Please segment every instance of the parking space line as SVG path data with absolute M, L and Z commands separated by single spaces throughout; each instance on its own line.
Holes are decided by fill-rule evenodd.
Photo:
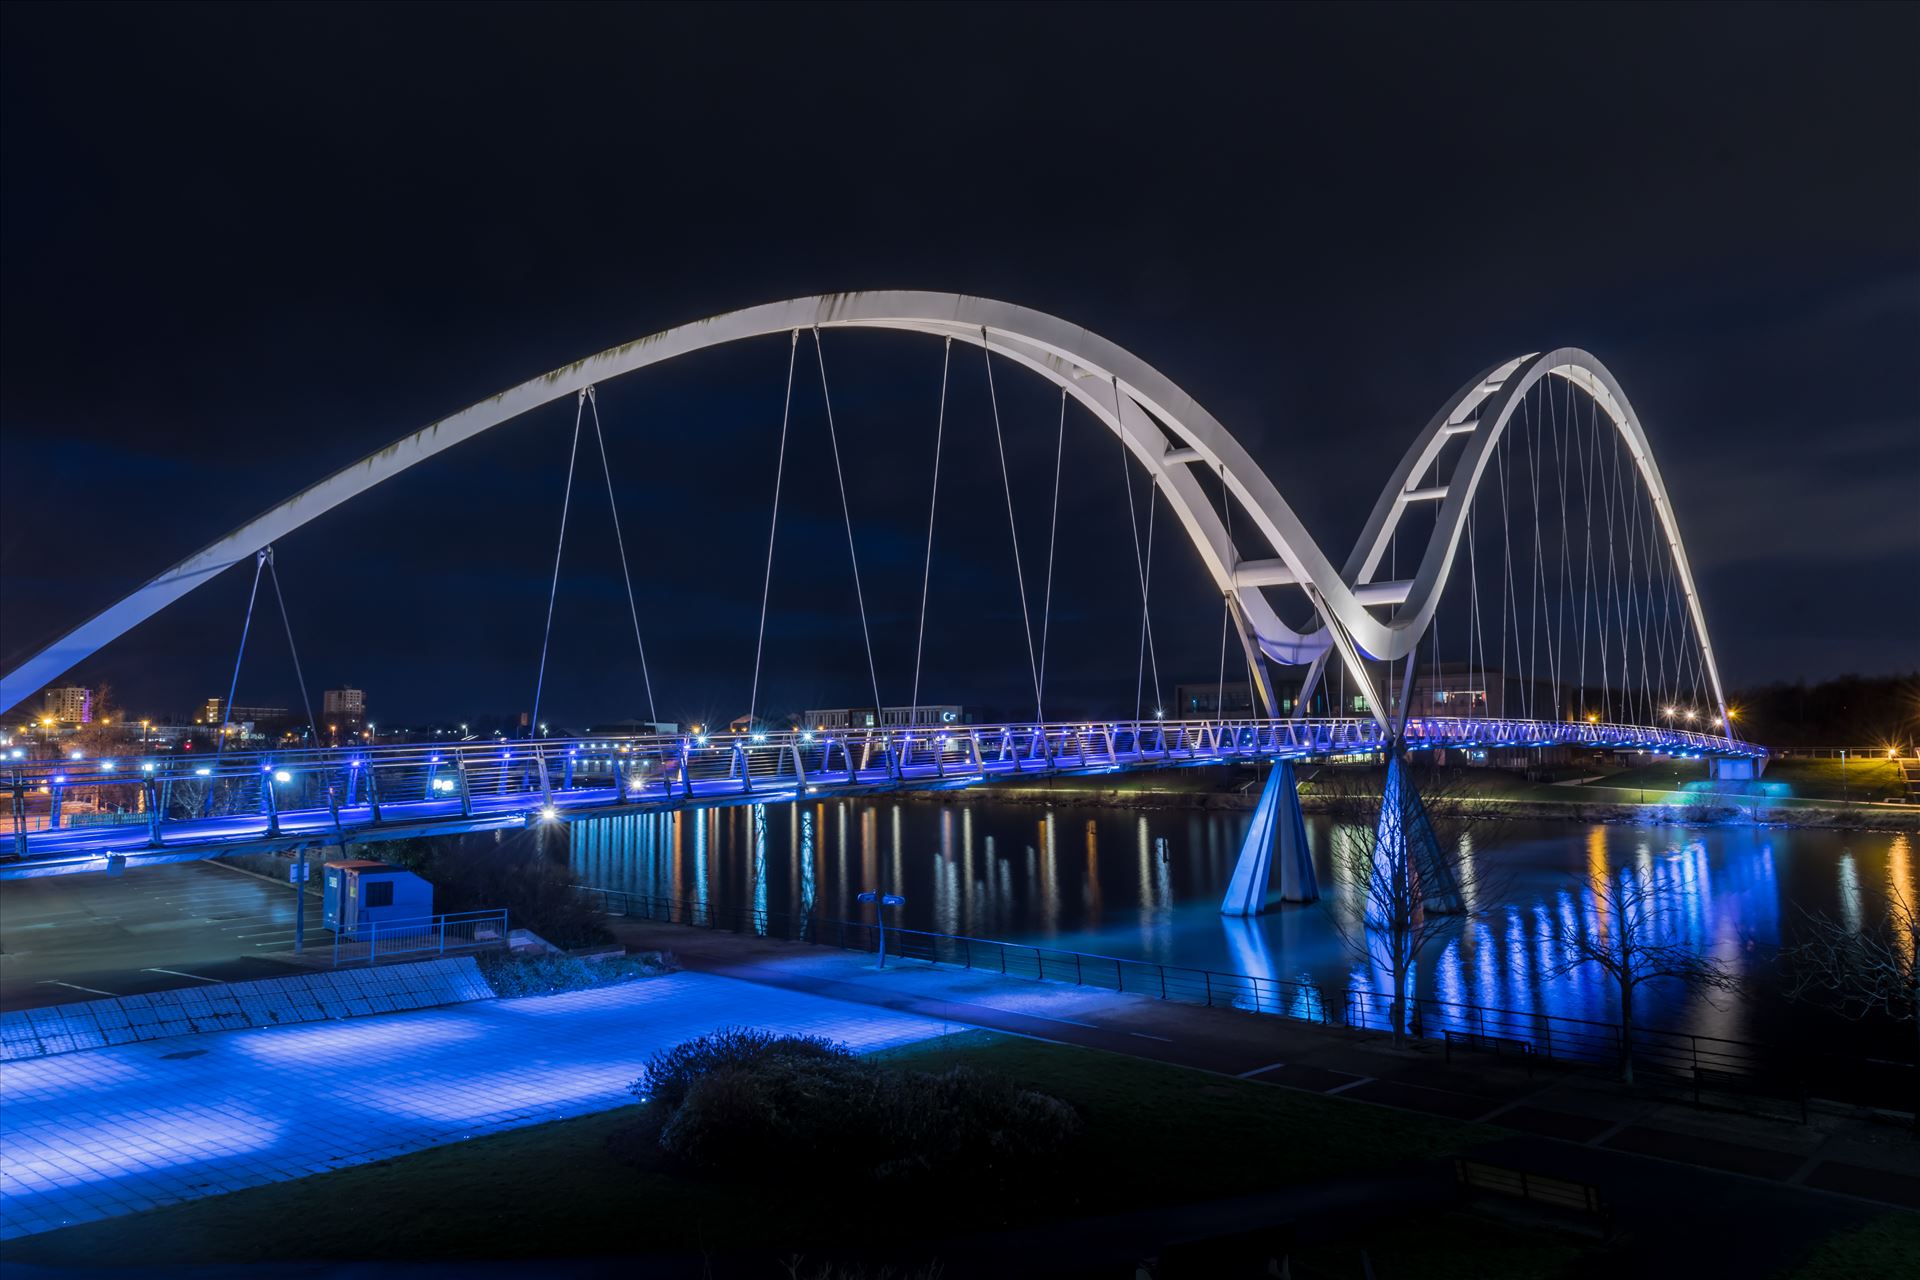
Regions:
M 151 972 L 183 977 L 208 983 L 219 984 L 224 980 L 216 979 L 169 969 L 149 967 L 142 970 L 144 972 Z
M 112 992 L 57 980 L 43 980 L 37 985 L 57 985 L 94 994 L 111 997 L 117 994 Z

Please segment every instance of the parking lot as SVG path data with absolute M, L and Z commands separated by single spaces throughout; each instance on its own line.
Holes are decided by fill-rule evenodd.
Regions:
M 0 885 L 0 1009 L 12 1010 L 210 982 L 274 976 L 290 971 L 286 961 L 271 957 L 292 952 L 295 932 L 295 902 L 292 888 L 211 861 L 138 869 L 117 877 L 92 874 L 11 881 Z M 309 895 L 306 916 L 308 945 L 330 944 L 331 934 L 320 928 L 319 898 Z

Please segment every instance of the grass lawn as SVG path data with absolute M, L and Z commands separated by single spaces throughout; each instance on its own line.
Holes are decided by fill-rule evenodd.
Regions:
M 1364 1240 L 1350 1238 L 1309 1246 L 1294 1253 L 1289 1260 L 1294 1280 L 1349 1280 L 1369 1274 L 1363 1264 L 1377 1280 L 1541 1280 L 1573 1273 L 1575 1264 L 1599 1252 L 1597 1247 L 1561 1233 L 1530 1229 L 1460 1212 L 1439 1211 L 1386 1222 L 1367 1232 Z
M 1853 801 L 1903 800 L 1906 796 L 1903 776 L 1895 763 L 1884 759 L 1854 759 L 1846 762 L 1844 774 L 1838 759 L 1792 759 L 1771 761 L 1758 784 L 1710 780 L 1701 761 L 1659 761 L 1613 774 L 1591 785 L 1595 788 L 1646 790 L 1649 802 L 1663 802 L 1667 797 L 1655 793 L 1677 792 L 1710 803 L 1712 791 L 1745 798 L 1758 789 L 1768 803 L 1786 800 Z
M 1199 1200 L 1379 1169 L 1472 1146 L 1493 1132 L 1480 1127 L 1234 1081 L 1186 1069 L 1088 1050 L 971 1032 L 897 1052 L 894 1060 L 931 1070 L 962 1062 L 997 1071 L 1073 1102 L 1086 1118 L 1086 1133 L 1067 1162 L 1022 1194 L 969 1203 L 949 1192 L 901 1195 L 877 1214 L 871 1195 L 807 1176 L 805 1152 L 767 1174 L 765 1187 L 688 1177 L 665 1168 L 628 1165 L 607 1152 L 606 1139 L 632 1119 L 626 1109 L 504 1133 L 380 1162 L 12 1241 L 4 1251 L 8 1261 L 50 1264 L 143 1265 L 357 1258 L 539 1258 L 643 1252 L 725 1251 L 918 1241 L 1017 1224 Z
M 1866 1277 L 1911 1275 L 1920 1256 L 1920 1214 L 1893 1210 L 1856 1231 L 1839 1233 L 1826 1240 L 1798 1265 L 1785 1273 L 1785 1280 L 1862 1280 Z

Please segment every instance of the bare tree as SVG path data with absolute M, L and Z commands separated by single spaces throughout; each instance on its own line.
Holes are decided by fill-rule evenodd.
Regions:
M 1684 939 L 1678 900 L 1661 895 L 1651 875 L 1627 867 L 1591 885 L 1583 879 L 1580 886 L 1590 895 L 1591 912 L 1554 930 L 1561 956 L 1545 970 L 1548 976 L 1561 976 L 1591 964 L 1606 975 L 1618 998 L 1622 1080 L 1633 1083 L 1635 999 L 1640 987 L 1653 983 L 1677 983 L 1689 993 L 1711 997 L 1714 992 L 1736 992 L 1741 982 L 1736 972 L 1718 960 L 1700 953 Z
M 1362 772 L 1322 769 L 1312 784 L 1317 806 L 1333 817 L 1332 856 L 1336 877 L 1353 891 L 1327 903 L 1337 933 L 1357 960 L 1386 972 L 1390 992 L 1389 1025 L 1396 1047 L 1409 1031 L 1413 972 L 1420 956 L 1434 939 L 1454 933 L 1464 919 L 1501 893 L 1482 867 L 1492 809 L 1484 785 L 1465 770 L 1417 770 L 1395 761 L 1377 783 Z
M 1895 887 L 1881 918 L 1855 930 L 1822 914 L 1807 914 L 1797 942 L 1782 951 L 1782 962 L 1788 975 L 1787 998 L 1820 1003 L 1856 1020 L 1876 1015 L 1912 1022 L 1920 1033 L 1920 917 L 1912 900 Z M 1920 1127 L 1920 1108 L 1916 1108 L 1915 1123 Z

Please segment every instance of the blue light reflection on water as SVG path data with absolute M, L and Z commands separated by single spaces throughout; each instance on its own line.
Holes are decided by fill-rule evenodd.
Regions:
M 647 894 L 861 919 L 854 896 L 870 888 L 906 896 L 902 926 L 1315 983 L 1334 999 L 1344 987 L 1385 994 L 1390 971 L 1349 953 L 1327 914 L 1355 892 L 1326 855 L 1332 835 L 1325 819 L 1309 819 L 1309 838 L 1327 900 L 1317 906 L 1288 906 L 1246 923 L 1217 913 L 1249 817 L 1244 813 L 1006 804 L 971 794 L 953 802 L 846 801 L 615 818 L 570 827 L 575 874 L 583 882 Z M 1664 924 L 1679 942 L 1728 963 L 1748 979 L 1749 994 L 1705 1002 L 1663 985 L 1646 988 L 1637 1001 L 1642 1022 L 1738 1039 L 1819 1033 L 1904 1053 L 1904 1033 L 1842 1023 L 1780 1002 L 1777 947 L 1804 910 L 1851 922 L 1878 918 L 1891 886 L 1920 893 L 1910 837 L 1896 834 L 1743 827 L 1696 828 L 1533 822 L 1493 823 L 1476 831 L 1475 857 L 1487 882 L 1503 882 L 1499 899 L 1428 946 L 1415 966 L 1420 995 L 1606 1022 L 1615 1017 L 1615 992 L 1592 966 L 1559 973 L 1559 929 L 1607 929 L 1594 886 L 1625 870 L 1647 878 Z

